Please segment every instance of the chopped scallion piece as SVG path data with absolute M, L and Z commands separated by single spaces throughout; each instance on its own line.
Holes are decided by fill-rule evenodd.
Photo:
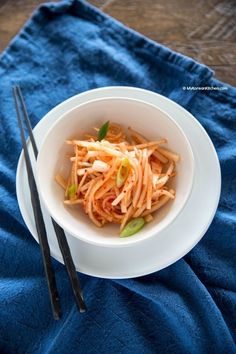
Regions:
M 117 173 L 116 180 L 116 185 L 118 188 L 122 186 L 126 180 L 128 176 L 130 163 L 128 158 L 124 158 L 121 163 L 121 164 Z
M 74 197 L 75 197 L 76 191 L 76 186 L 77 185 L 73 184 L 69 186 L 68 191 L 68 196 L 70 199 Z
M 109 121 L 107 121 L 107 122 L 103 124 L 101 128 L 99 129 L 98 134 L 98 141 L 99 141 L 103 140 L 106 136 L 108 131 L 109 125 Z
M 136 218 L 131 220 L 124 228 L 120 234 L 120 237 L 127 237 L 131 236 L 141 230 L 145 224 L 145 220 L 144 219 L 140 217 L 141 218 Z

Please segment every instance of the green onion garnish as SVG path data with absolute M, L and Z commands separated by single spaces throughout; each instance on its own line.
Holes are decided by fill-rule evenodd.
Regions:
M 144 219 L 140 217 L 141 218 L 136 218 L 131 220 L 124 228 L 120 234 L 120 237 L 128 237 L 136 233 L 142 229 L 145 224 L 145 220 Z
M 109 121 L 107 121 L 107 122 L 103 124 L 101 128 L 99 129 L 98 134 L 98 141 L 99 141 L 103 140 L 106 136 L 108 131 L 109 125 Z
M 74 184 L 70 185 L 68 189 L 68 194 L 67 192 L 69 199 L 70 197 L 70 199 L 75 197 L 76 191 L 76 186 L 77 185 Z
M 121 163 L 121 164 L 117 173 L 116 180 L 116 185 L 118 188 L 122 186 L 126 180 L 128 176 L 129 168 L 130 165 L 129 160 L 128 158 L 124 158 Z

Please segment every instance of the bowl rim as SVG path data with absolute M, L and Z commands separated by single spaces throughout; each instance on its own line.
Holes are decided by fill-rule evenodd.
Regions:
M 180 215 L 184 208 L 192 192 L 194 181 L 195 160 L 191 144 L 189 140 L 183 130 L 175 120 L 167 113 L 162 109 L 158 107 L 153 104 L 137 98 L 133 98 L 120 96 L 115 96 L 113 97 L 107 97 L 92 99 L 85 102 L 77 105 L 63 113 L 52 125 L 48 130 L 43 139 L 41 145 L 36 163 L 36 177 L 39 194 L 43 201 L 43 203 L 50 216 L 63 228 L 65 232 L 78 239 L 84 242 L 94 245 L 102 247 L 122 248 L 127 246 L 134 245 L 147 239 L 155 236 L 159 234 L 166 228 L 173 223 L 176 218 Z M 191 171 L 190 181 L 188 190 L 180 208 L 178 210 L 173 216 L 169 223 L 163 226 L 158 230 L 150 230 L 143 235 L 144 236 L 138 238 L 134 237 L 123 238 L 117 237 L 121 242 L 117 243 L 108 243 L 102 242 L 98 237 L 98 241 L 94 241 L 82 236 L 75 233 L 63 224 L 56 214 L 51 211 L 41 185 L 38 180 L 38 178 L 41 162 L 41 153 L 43 150 L 48 136 L 61 121 L 69 114 L 73 111 L 79 108 L 90 105 L 90 104 L 103 101 L 111 101 L 113 100 L 124 100 L 132 102 L 137 102 L 151 107 L 165 115 L 177 128 L 181 133 L 184 138 L 185 142 L 188 147 L 188 151 L 190 155 Z M 104 237 L 104 241 L 109 239 Z M 61 104 L 67 100 L 61 102 L 58 106 Z

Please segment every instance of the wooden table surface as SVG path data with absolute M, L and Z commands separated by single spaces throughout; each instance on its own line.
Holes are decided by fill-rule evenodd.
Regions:
M 140 32 L 150 38 L 211 67 L 216 72 L 216 78 L 236 86 L 236 0 L 134 0 L 90 0 L 91 3 L 128 26 Z M 41 0 L 0 0 L 0 52 L 5 48 L 12 37 L 14 37 L 35 8 L 45 1 Z

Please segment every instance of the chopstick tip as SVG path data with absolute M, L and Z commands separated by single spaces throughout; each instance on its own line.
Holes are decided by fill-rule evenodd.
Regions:
M 80 307 L 79 312 L 81 313 L 85 313 L 87 310 L 88 309 L 84 306 L 85 307 Z

